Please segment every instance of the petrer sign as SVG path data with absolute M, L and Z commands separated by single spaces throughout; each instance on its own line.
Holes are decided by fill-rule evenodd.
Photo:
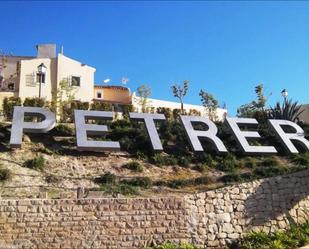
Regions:
M 107 125 L 89 124 L 85 120 L 111 120 L 113 116 L 112 112 L 98 111 L 74 110 L 77 145 L 77 149 L 85 151 L 116 151 L 120 150 L 120 145 L 118 141 L 97 141 L 88 139 L 88 135 L 101 135 L 108 131 Z M 25 107 L 15 106 L 13 116 L 10 143 L 11 148 L 20 148 L 22 144 L 22 139 L 23 133 L 46 133 L 52 129 L 56 123 L 56 119 L 55 114 L 46 109 L 37 107 Z M 180 118 L 194 152 L 204 152 L 201 140 L 206 140 L 213 145 L 218 153 L 227 153 L 228 151 L 221 139 L 217 135 L 218 130 L 216 126 L 212 121 L 205 117 L 195 116 L 187 116 L 181 115 Z M 274 154 L 278 152 L 274 146 L 254 146 L 249 144 L 248 138 L 261 138 L 260 134 L 256 131 L 244 131 L 240 129 L 239 125 L 258 125 L 257 120 L 252 118 L 226 118 L 225 121 L 239 145 L 243 153 L 250 154 Z M 309 151 L 309 141 L 305 138 L 303 129 L 293 122 L 286 120 L 269 119 L 269 128 L 272 129 L 285 149 L 289 153 L 299 153 L 293 143 L 298 143 L 305 151 Z M 163 149 L 157 130 L 155 126 L 155 121 L 164 121 L 166 117 L 162 114 L 134 113 L 129 113 L 130 120 L 139 120 L 144 122 L 154 151 L 162 151 Z M 29 122 L 25 121 L 25 116 L 33 116 L 42 117 L 43 121 L 39 122 Z M 193 128 L 195 123 L 205 124 L 209 130 L 197 130 Z M 294 131 L 293 133 L 284 132 L 283 126 L 291 127 Z

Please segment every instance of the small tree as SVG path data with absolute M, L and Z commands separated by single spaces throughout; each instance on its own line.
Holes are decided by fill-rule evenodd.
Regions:
M 178 98 L 181 104 L 181 114 L 184 114 L 183 101 L 183 99 L 187 93 L 189 89 L 189 82 L 188 80 L 184 80 L 183 82 L 183 86 L 178 85 L 176 84 L 171 87 L 174 97 Z
M 216 121 L 218 117 L 217 118 L 216 111 L 218 107 L 218 101 L 212 94 L 207 92 L 203 90 L 200 90 L 199 96 L 201 97 L 201 100 L 204 107 L 205 107 L 208 114 L 209 119 Z
M 256 116 L 257 112 L 261 113 L 265 113 L 265 107 L 267 100 L 267 99 L 264 94 L 264 88 L 262 84 L 255 86 L 255 92 L 257 96 L 257 101 L 254 100 L 247 104 L 241 105 L 237 110 L 237 116 L 240 117 L 252 118 L 252 117 Z M 262 114 L 257 116 L 266 116 Z
M 89 108 L 89 102 L 82 102 L 78 100 L 73 100 L 68 104 L 63 106 L 62 115 L 63 115 L 62 118 L 64 122 L 73 122 L 74 116 L 74 110 L 88 110 Z
M 122 109 L 123 117 L 125 120 L 129 120 L 129 114 L 130 112 L 134 112 L 134 106 L 132 105 L 122 105 L 121 107 Z
M 140 98 L 140 104 L 142 107 L 142 112 L 146 112 L 147 110 L 147 106 L 148 98 L 150 97 L 151 93 L 151 88 L 145 85 L 142 85 L 137 88 L 137 94 Z
M 256 102 L 254 101 L 256 108 L 261 111 L 265 111 L 264 110 L 266 103 L 267 100 L 264 94 L 264 89 L 263 84 L 262 84 L 255 86 L 255 92 L 257 96 L 257 100 L 259 101 Z
M 60 81 L 59 86 L 56 91 L 53 92 L 53 99 L 51 105 L 51 109 L 55 112 L 56 112 L 60 119 L 63 119 L 63 112 L 65 105 L 66 107 L 70 106 L 75 97 L 76 91 L 74 87 L 75 86 L 70 85 L 68 81 L 69 80 L 64 79 Z

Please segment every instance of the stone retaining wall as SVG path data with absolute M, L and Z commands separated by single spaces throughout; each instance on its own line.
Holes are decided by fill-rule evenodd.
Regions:
M 194 243 L 207 246 L 207 248 L 221 248 L 225 245 L 240 237 L 249 231 L 256 230 L 261 230 L 267 233 L 272 232 L 278 229 L 283 229 L 294 223 L 303 223 L 309 220 L 309 171 L 303 171 L 294 174 L 266 179 L 232 186 L 193 195 L 189 195 L 185 196 L 187 219 L 187 224 L 191 235 L 191 239 Z
M 98 199 L 44 200 L 39 199 L 31 200 L 0 200 L 0 249 L 35 248 L 39 249 L 48 248 L 74 248 L 78 249 L 87 248 L 141 248 L 148 245 L 168 240 L 176 242 L 187 242 L 194 243 L 207 248 L 223 248 L 226 244 L 240 237 L 250 230 L 263 230 L 267 232 L 285 228 L 294 222 L 302 223 L 309 220 L 309 171 L 304 171 L 281 177 L 278 177 L 242 184 L 182 197 L 125 199 Z

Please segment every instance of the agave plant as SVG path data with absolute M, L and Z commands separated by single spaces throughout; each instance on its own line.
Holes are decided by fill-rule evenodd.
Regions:
M 298 121 L 299 117 L 299 115 L 304 111 L 299 109 L 301 109 L 301 105 L 298 105 L 298 102 L 293 102 L 291 98 L 290 100 L 285 100 L 281 106 L 279 102 L 275 103 L 277 104 L 272 108 L 271 106 L 269 112 L 269 117 L 273 119 L 283 119 L 293 121 L 293 122 Z

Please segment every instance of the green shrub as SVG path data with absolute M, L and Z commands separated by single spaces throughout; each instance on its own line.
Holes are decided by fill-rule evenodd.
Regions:
M 0 168 L 0 182 L 1 182 L 5 181 L 10 180 L 12 175 L 11 176 L 11 171 L 8 169 L 4 168 Z
M 189 186 L 200 185 L 208 184 L 210 182 L 208 177 L 206 176 L 201 176 L 203 177 L 199 177 L 191 179 L 176 179 L 168 181 L 166 181 L 160 180 L 153 183 L 153 185 L 160 186 L 166 186 L 171 188 L 176 189 L 183 187 Z
M 172 110 L 169 108 L 162 107 L 158 107 L 156 110 L 157 113 L 164 114 L 164 116 L 165 116 L 167 120 L 171 120 L 173 116 Z
M 183 179 L 175 179 L 177 180 L 172 180 L 162 185 L 165 185 L 171 188 L 176 189 L 183 187 L 188 186 L 189 180 Z
M 261 162 L 261 166 L 267 166 L 265 167 L 276 166 L 280 166 L 282 165 L 281 161 L 276 157 L 272 156 L 271 157 L 267 157 Z
M 140 151 L 137 151 L 135 156 L 137 156 L 135 157 L 139 160 L 146 160 L 147 159 L 147 155 L 144 155 L 146 154 Z
M 182 157 L 178 158 L 178 163 L 180 166 L 187 167 L 190 165 L 190 158 L 186 156 L 180 156 Z
M 269 236 L 264 232 L 253 232 L 250 234 L 242 240 L 242 243 L 240 247 L 238 248 L 245 249 L 262 249 L 260 248 L 267 249 L 263 246 L 270 244 L 271 240 L 270 236 Z
M 23 103 L 23 106 L 36 107 L 43 107 L 47 105 L 46 101 L 42 98 L 37 97 L 31 98 L 28 97 L 27 99 L 26 97 Z
M 74 128 L 66 124 L 58 124 L 58 125 L 54 127 L 52 131 L 55 135 L 62 136 L 73 136 L 74 134 Z
M 289 169 L 285 167 L 276 167 L 268 166 L 264 167 L 260 166 L 253 170 L 253 174 L 260 178 L 271 177 L 283 174 L 289 172 Z
M 297 154 L 293 156 L 292 161 L 294 163 L 298 165 L 300 165 L 309 167 L 309 153 L 305 153 L 303 154 Z
M 243 179 L 242 178 L 239 172 L 235 171 L 235 172 L 230 173 L 221 177 L 220 180 L 221 181 L 225 183 L 238 182 L 239 182 Z
M 263 232 L 253 232 L 241 240 L 235 248 L 242 249 L 291 249 L 298 248 L 305 245 L 309 242 L 309 222 L 301 225 L 292 225 L 290 229 L 284 232 L 278 231 L 271 234 L 267 234 Z
M 93 102 L 90 107 L 91 110 L 104 111 L 112 111 L 112 104 L 108 103 L 100 102 Z
M 74 110 L 88 110 L 89 108 L 89 102 L 83 102 L 81 101 L 75 100 L 63 105 L 62 110 L 62 121 L 67 122 L 73 122 L 74 116 Z
M 123 115 L 123 119 L 128 120 L 129 120 L 129 112 L 134 112 L 134 106 L 132 105 L 122 105 L 121 107 Z
M 15 106 L 21 106 L 22 102 L 20 98 L 18 97 L 5 97 L 3 100 L 2 106 L 3 108 L 3 113 L 4 117 L 8 120 L 11 120 L 13 116 L 14 105 Z
M 199 163 L 192 169 L 194 169 L 200 172 L 204 172 L 208 170 L 208 167 L 206 163 Z
M 162 166 L 163 165 L 177 165 L 178 161 L 176 160 L 178 159 L 171 155 L 164 155 L 161 153 L 156 153 L 152 158 L 152 162 L 156 165 Z
M 258 165 L 258 160 L 256 158 L 252 157 L 246 157 L 243 161 L 243 166 L 249 168 L 256 168 Z
M 128 163 L 124 165 L 123 164 L 123 168 L 126 168 L 136 172 L 143 172 L 143 166 L 137 161 L 132 161 Z
M 238 162 L 235 156 L 234 155 L 229 153 L 223 158 L 217 166 L 217 169 L 226 172 L 232 172 L 237 168 L 238 164 Z
M 37 156 L 32 159 L 30 159 L 24 162 L 24 166 L 31 169 L 38 170 L 43 170 L 45 166 L 45 160 L 43 156 L 39 155 L 40 156 Z
M 38 149 L 37 148 L 37 152 L 43 153 L 48 155 L 52 155 L 55 153 L 53 151 L 47 148 L 43 147 Z
M 193 180 L 193 184 L 195 185 L 199 185 L 208 184 L 210 182 L 208 177 L 206 176 L 201 176 L 203 177 L 198 177 L 194 179 Z
M 146 129 L 144 124 L 136 123 L 132 123 L 127 120 L 117 120 L 110 123 L 110 128 L 111 132 L 107 136 L 110 140 L 115 141 L 119 141 L 122 150 L 124 150 L 132 154 L 136 154 L 137 152 L 142 153 L 146 155 L 150 154 L 152 151 L 151 143 L 150 143 Z
M 117 176 L 114 174 L 110 172 L 108 172 L 96 178 L 95 179 L 94 181 L 99 184 L 115 184 L 117 180 Z
M 148 188 L 151 187 L 152 183 L 151 179 L 148 177 L 134 177 L 134 178 L 127 180 L 122 180 L 120 183 L 132 186 L 140 187 L 144 188 Z
M 112 184 L 102 185 L 101 188 L 101 190 L 108 194 L 112 194 L 131 195 L 135 195 L 139 194 L 138 188 L 135 186 L 130 185 L 122 183 L 116 185 Z

